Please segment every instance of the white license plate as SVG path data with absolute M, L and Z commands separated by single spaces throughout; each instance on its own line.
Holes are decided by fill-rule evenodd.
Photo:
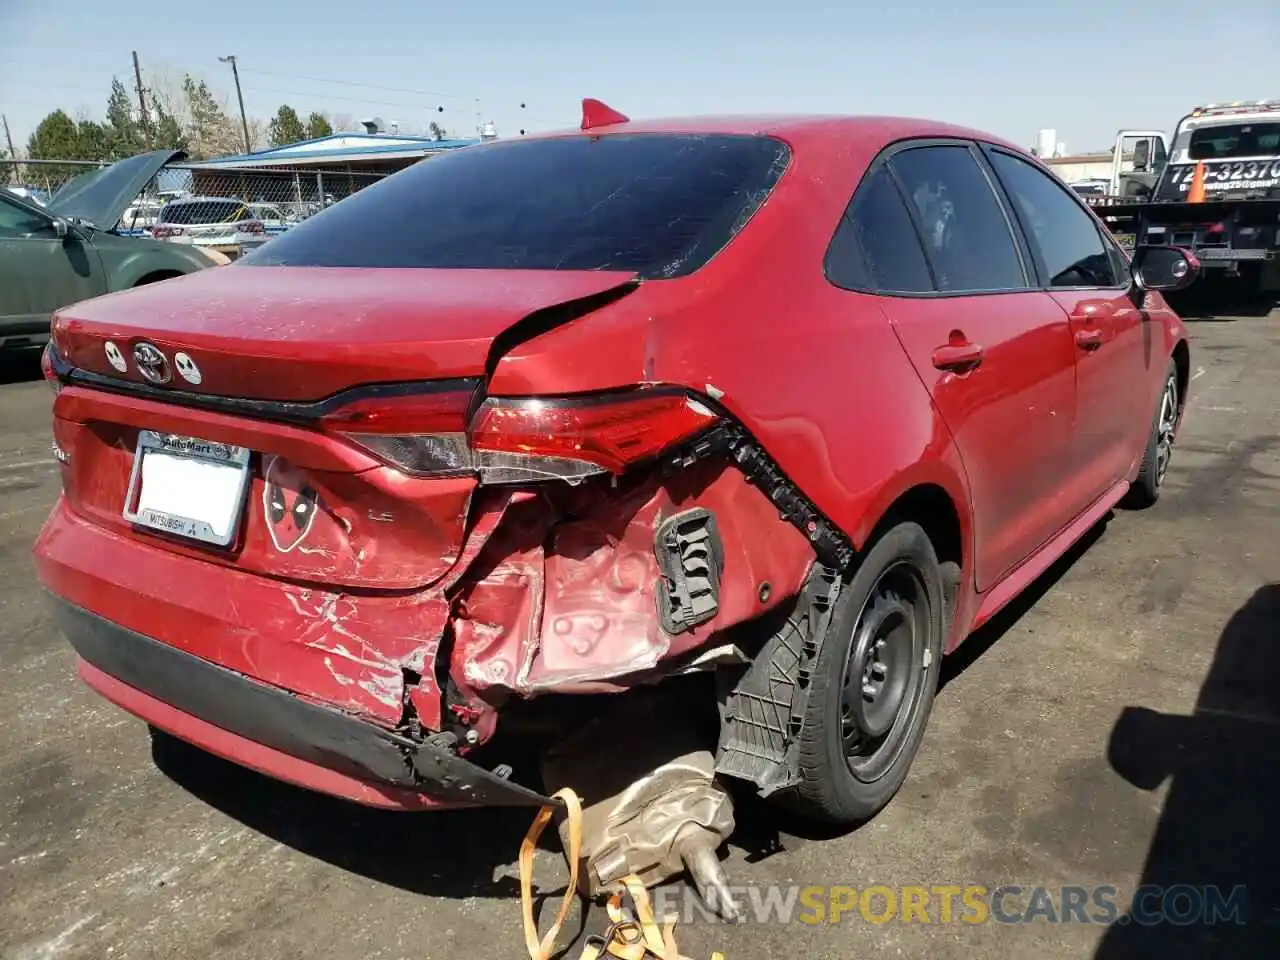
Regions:
M 125 518 L 136 525 L 219 546 L 229 546 L 235 539 L 249 484 L 249 448 L 242 447 L 141 430 L 123 513 Z

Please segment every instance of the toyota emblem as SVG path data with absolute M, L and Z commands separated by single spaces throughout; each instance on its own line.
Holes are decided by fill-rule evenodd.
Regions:
M 155 384 L 167 384 L 172 378 L 172 372 L 169 362 L 162 352 L 152 344 L 147 342 L 140 342 L 133 347 L 133 356 L 139 371 L 143 378 Z

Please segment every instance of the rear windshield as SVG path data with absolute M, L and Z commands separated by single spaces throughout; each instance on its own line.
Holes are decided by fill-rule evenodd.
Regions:
M 1193 160 L 1209 160 L 1227 158 L 1280 155 L 1280 122 L 1252 122 L 1239 124 L 1217 125 L 1198 128 L 1190 132 L 1189 157 Z
M 232 200 L 210 200 L 172 204 L 165 207 L 160 217 L 161 222 L 175 224 L 206 224 L 231 223 L 250 218 L 249 212 L 243 203 Z
M 508 141 L 469 147 L 430 158 L 358 192 L 280 236 L 239 262 L 243 264 L 347 267 L 408 267 L 633 271 L 647 277 L 670 277 L 692 273 L 724 247 L 765 199 L 785 167 L 790 152 L 784 143 L 764 136 L 641 134 Z

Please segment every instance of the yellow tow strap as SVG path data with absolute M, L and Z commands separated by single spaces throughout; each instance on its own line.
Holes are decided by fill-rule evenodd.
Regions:
M 607 909 L 610 925 L 604 936 L 589 936 L 578 960 L 595 960 L 606 955 L 622 960 L 645 960 L 651 956 L 660 960 L 690 960 L 679 952 L 674 936 L 674 921 L 658 926 L 647 891 L 640 879 L 632 873 L 622 880 L 635 905 L 635 916 L 629 916 L 623 908 L 621 891 L 608 897 Z M 532 866 L 538 840 L 558 808 L 549 804 L 540 809 L 521 844 L 519 855 L 519 868 L 525 941 L 531 960 L 550 960 L 555 948 L 555 941 L 567 916 L 578 887 L 582 826 L 582 804 L 572 789 L 566 788 L 555 793 L 553 797 L 564 802 L 569 827 L 567 857 L 570 875 L 567 887 L 553 923 L 540 940 L 533 910 Z M 715 952 L 710 960 L 725 960 L 723 953 Z

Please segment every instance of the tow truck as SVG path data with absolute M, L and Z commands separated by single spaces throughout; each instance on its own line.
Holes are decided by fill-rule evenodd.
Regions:
M 1205 105 L 1194 109 L 1176 124 L 1171 145 L 1160 131 L 1122 130 L 1116 134 L 1108 194 L 1085 198 L 1124 246 L 1132 247 L 1139 243 L 1168 244 L 1192 249 L 1206 271 L 1240 282 L 1251 292 L 1269 294 L 1280 292 L 1280 99 Z

